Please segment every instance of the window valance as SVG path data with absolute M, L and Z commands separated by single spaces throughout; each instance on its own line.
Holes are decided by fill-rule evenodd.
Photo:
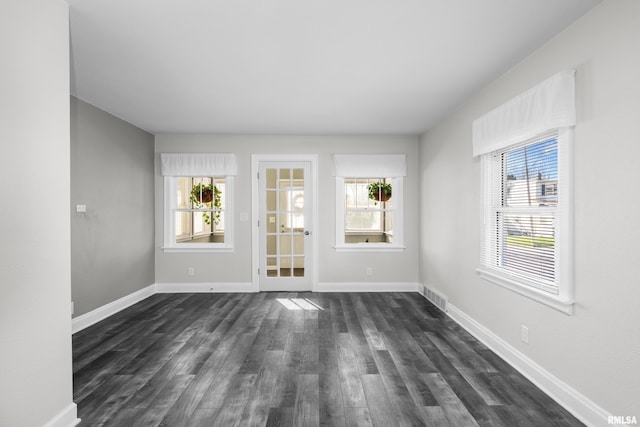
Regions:
M 473 155 L 476 156 L 498 150 L 533 137 L 548 130 L 575 125 L 576 121 L 575 102 L 575 85 L 574 80 L 575 70 L 564 70 L 523 93 L 490 112 L 477 119 L 473 123 Z
M 233 176 L 237 175 L 237 164 L 235 154 L 229 153 L 161 153 L 161 172 L 162 176 Z
M 386 177 L 390 178 L 406 176 L 406 156 L 402 154 L 361 155 L 339 155 L 337 154 L 333 156 L 334 164 L 334 176 L 343 177 L 363 178 L 370 177 Z

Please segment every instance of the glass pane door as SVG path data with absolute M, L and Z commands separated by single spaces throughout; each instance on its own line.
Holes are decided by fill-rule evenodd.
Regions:
M 277 166 L 272 162 L 268 162 L 260 170 L 261 204 L 260 224 L 261 236 L 261 258 L 260 286 L 261 290 L 301 290 L 310 283 L 308 271 L 309 256 L 307 252 L 308 244 L 311 233 L 307 225 L 308 200 L 307 187 L 308 165 L 303 162 L 288 162 L 284 166 L 281 162 Z

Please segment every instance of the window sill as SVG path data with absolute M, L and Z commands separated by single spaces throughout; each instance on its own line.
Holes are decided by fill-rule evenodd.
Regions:
M 233 247 L 216 246 L 206 245 L 208 246 L 200 245 L 190 244 L 187 246 L 182 247 L 180 246 L 160 247 L 166 253 L 230 253 L 234 251 Z
M 568 301 L 559 296 L 535 288 L 522 283 L 516 278 L 485 267 L 479 267 L 475 270 L 481 278 L 524 296 L 568 315 L 573 315 L 574 301 Z
M 336 252 L 365 252 L 369 253 L 374 252 L 384 252 L 388 253 L 393 252 L 402 252 L 407 248 L 403 246 L 394 246 L 390 244 L 380 243 L 382 244 L 370 243 L 353 243 L 355 244 L 336 245 L 334 248 Z

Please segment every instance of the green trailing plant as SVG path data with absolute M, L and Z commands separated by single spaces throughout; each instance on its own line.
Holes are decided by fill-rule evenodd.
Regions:
M 367 186 L 368 190 L 369 198 L 376 201 L 376 203 L 379 201 L 384 202 L 388 201 L 391 197 L 392 193 L 392 184 L 380 181 L 378 182 L 371 183 Z
M 221 197 L 221 190 L 216 186 L 212 184 L 203 184 L 199 183 L 194 185 L 191 192 L 190 199 L 193 209 L 209 208 L 213 210 L 213 219 L 208 212 L 203 212 L 203 218 L 206 224 L 210 225 L 212 221 L 217 225 L 220 221 Z

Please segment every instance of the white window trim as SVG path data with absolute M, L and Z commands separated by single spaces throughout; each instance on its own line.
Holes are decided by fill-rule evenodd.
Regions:
M 345 226 L 344 222 L 345 212 L 344 203 L 345 205 L 345 177 L 336 176 L 336 241 L 334 248 L 336 252 L 403 252 L 406 248 L 403 241 L 404 231 L 403 223 L 404 217 L 403 211 L 404 207 L 403 196 L 403 177 L 392 177 L 393 193 L 394 202 L 392 207 L 393 215 L 393 231 L 394 239 L 393 243 L 345 243 Z
M 165 253 L 194 253 L 217 252 L 233 252 L 234 233 L 233 196 L 233 176 L 225 176 L 225 218 L 224 243 L 181 243 L 175 242 L 175 219 L 174 210 L 177 203 L 176 197 L 177 192 L 176 181 L 177 177 L 173 176 L 164 176 L 164 244 L 162 248 Z
M 564 313 L 568 315 L 573 315 L 575 300 L 575 289 L 573 267 L 573 182 L 572 178 L 573 174 L 572 162 L 573 154 L 573 127 L 565 127 L 558 130 L 558 178 L 561 185 L 561 202 L 558 207 L 557 214 L 557 223 L 555 228 L 556 248 L 557 271 L 558 294 L 555 294 L 535 287 L 519 276 L 486 266 L 480 266 L 475 271 L 484 279 Z M 482 173 L 482 191 L 484 203 L 488 201 L 487 192 L 491 184 Z M 489 207 L 484 205 L 482 211 L 483 219 Z M 490 233 L 490 229 L 484 232 Z
M 573 315 L 573 307 L 574 301 L 571 300 L 567 301 L 563 300 L 559 295 L 555 295 L 532 286 L 524 285 L 523 279 L 514 275 L 512 276 L 487 267 L 479 267 L 475 270 L 481 278 L 531 299 L 569 315 Z

